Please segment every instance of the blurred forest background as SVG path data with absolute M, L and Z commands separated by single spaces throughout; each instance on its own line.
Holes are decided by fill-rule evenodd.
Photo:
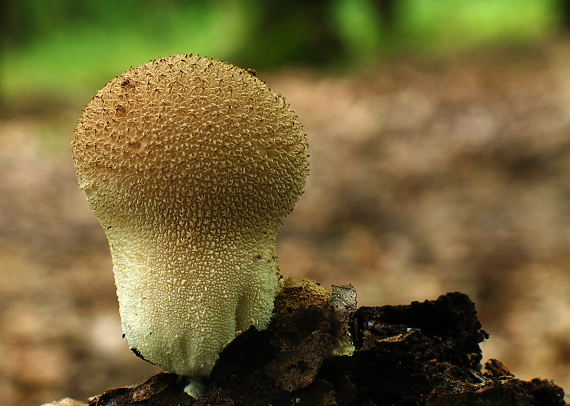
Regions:
M 0 405 L 37 405 L 67 396 L 83 399 L 112 387 L 133 384 L 158 371 L 130 353 L 121 335 L 110 257 L 105 237 L 78 189 L 71 162 L 70 141 L 82 107 L 109 80 L 130 67 L 173 53 L 194 53 L 254 69 L 276 91 L 284 95 L 305 125 L 311 149 L 311 175 L 304 195 L 283 228 L 278 242 L 282 274 L 313 277 L 325 285 L 351 283 L 358 289 L 360 305 L 399 304 L 434 298 L 449 291 L 464 291 L 476 302 L 484 328 L 492 335 L 483 345 L 485 356 L 503 360 L 519 378 L 548 377 L 570 391 L 570 47 L 570 0 L 289 0 L 184 1 L 180 0 L 22 0 L 0 2 Z

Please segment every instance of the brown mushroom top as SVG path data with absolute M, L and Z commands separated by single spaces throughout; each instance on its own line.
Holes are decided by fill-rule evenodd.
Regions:
M 106 85 L 86 107 L 75 133 L 73 148 L 77 173 L 82 187 L 88 194 L 90 188 L 95 188 L 94 194 L 98 196 L 101 183 L 121 191 L 121 196 L 113 196 L 114 204 L 122 204 L 121 199 L 142 199 L 136 213 L 124 213 L 129 216 L 147 216 L 149 212 L 176 210 L 198 212 L 194 220 L 222 221 L 268 227 L 279 223 L 292 208 L 304 186 L 308 166 L 305 136 L 295 115 L 282 97 L 273 92 L 252 73 L 222 62 L 189 55 L 178 55 L 151 62 L 129 70 Z M 112 210 L 112 202 L 106 201 L 104 211 Z M 93 209 L 97 212 L 99 204 L 90 198 Z M 181 193 L 187 198 L 179 203 Z

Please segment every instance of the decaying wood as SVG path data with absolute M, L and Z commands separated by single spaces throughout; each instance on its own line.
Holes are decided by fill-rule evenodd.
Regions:
M 332 296 L 315 283 L 307 280 L 289 281 L 277 299 L 274 319 L 267 330 L 261 331 L 251 328 L 234 339 L 223 351 L 209 379 L 209 389 L 201 398 L 193 399 L 184 392 L 185 379 L 169 373 L 158 374 L 140 385 L 110 390 L 90 400 L 89 406 L 164 405 L 261 405 L 288 406 L 293 404 L 310 406 L 357 405 L 402 405 L 455 406 L 469 405 L 564 406 L 564 391 L 549 380 L 535 379 L 531 381 L 518 380 L 500 361 L 492 360 L 481 366 L 482 354 L 479 344 L 490 337 L 481 327 L 474 304 L 466 294 L 449 293 L 436 299 L 403 306 L 356 307 L 354 291 L 349 287 L 335 287 Z M 354 353 L 350 355 L 331 355 L 348 332 L 354 344 Z

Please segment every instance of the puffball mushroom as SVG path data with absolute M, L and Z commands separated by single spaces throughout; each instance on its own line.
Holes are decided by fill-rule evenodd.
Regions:
M 208 376 L 221 349 L 239 333 L 253 326 L 263 330 L 272 316 L 274 299 L 281 285 L 276 254 L 276 237 L 279 228 L 302 192 L 308 171 L 308 157 L 306 137 L 296 115 L 281 96 L 275 93 L 251 71 L 243 70 L 227 63 L 191 55 L 176 55 L 131 68 L 108 83 L 86 106 L 75 130 L 72 149 L 79 184 L 106 234 L 111 251 L 123 332 L 131 349 L 143 358 L 167 371 L 192 377 Z

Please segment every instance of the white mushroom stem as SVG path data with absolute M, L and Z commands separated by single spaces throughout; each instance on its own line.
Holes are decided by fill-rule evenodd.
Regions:
M 263 330 L 271 319 L 274 299 L 280 288 L 276 249 L 277 232 L 284 218 L 292 209 L 304 186 L 308 168 L 307 144 L 301 125 L 282 97 L 273 92 L 251 73 L 222 62 L 186 55 L 177 55 L 132 68 L 106 85 L 86 107 L 76 129 L 73 143 L 74 161 L 80 185 L 107 235 L 112 255 L 123 330 L 129 345 L 140 356 L 165 370 L 193 377 L 209 375 L 222 348 L 240 332 L 252 325 Z

